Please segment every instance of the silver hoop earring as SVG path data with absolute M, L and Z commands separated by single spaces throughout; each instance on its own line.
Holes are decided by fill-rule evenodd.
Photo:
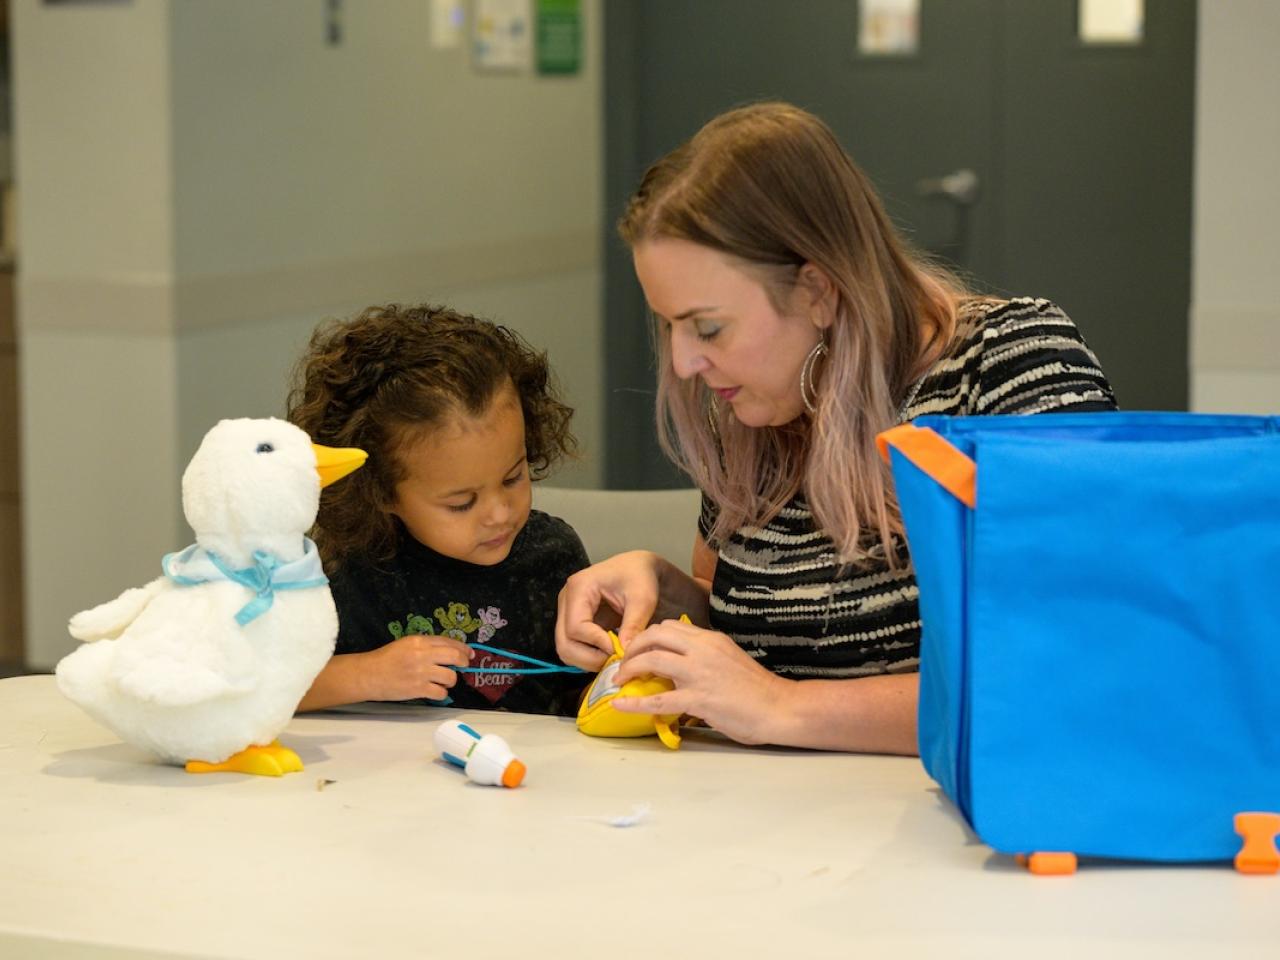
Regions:
M 809 414 L 815 415 L 817 411 L 816 405 L 818 398 L 813 375 L 814 367 L 820 358 L 824 358 L 828 353 L 828 349 L 824 341 L 820 340 L 811 350 L 807 356 L 802 367 L 800 377 L 800 386 L 802 401 Z

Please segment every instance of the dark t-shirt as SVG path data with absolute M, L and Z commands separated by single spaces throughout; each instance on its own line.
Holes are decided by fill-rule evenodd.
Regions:
M 344 654 L 372 651 L 400 637 L 417 634 L 448 635 L 470 643 L 481 643 L 559 664 L 554 638 L 558 594 L 569 575 L 589 565 L 580 538 L 566 522 L 534 509 L 504 562 L 489 567 L 448 558 L 423 545 L 401 528 L 397 556 L 387 564 L 377 566 L 350 559 L 330 576 L 330 585 L 339 616 L 339 632 L 335 653 Z M 575 715 L 580 694 L 590 677 L 579 674 L 512 675 L 482 672 L 460 673 L 448 700 L 434 702 L 464 709 L 499 709 L 532 713 Z M 526 667 L 531 665 L 480 650 L 471 666 L 495 668 Z

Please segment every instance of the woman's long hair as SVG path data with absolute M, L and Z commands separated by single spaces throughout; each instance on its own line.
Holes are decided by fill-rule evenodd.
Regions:
M 953 275 L 911 251 L 897 234 L 871 184 L 820 118 L 790 104 L 771 102 L 742 107 L 719 116 L 648 170 L 617 227 L 631 248 L 648 240 L 675 237 L 728 254 L 763 281 L 776 309 L 786 302 L 804 264 L 814 264 L 830 278 L 836 293 L 835 319 L 825 335 L 829 353 L 819 370 L 815 415 L 779 427 L 745 428 L 697 377 L 680 380 L 672 369 L 669 332 L 660 326 L 654 331 L 659 359 L 657 411 L 659 440 L 667 453 L 720 508 L 710 539 L 720 542 L 744 524 L 763 525 L 797 492 L 803 493 L 819 527 L 832 539 L 843 563 L 859 564 L 867 559 L 867 534 L 883 544 L 891 566 L 899 562 L 890 537 L 903 532 L 889 472 L 876 450 L 875 435 L 895 423 L 912 384 L 953 340 L 963 286 Z

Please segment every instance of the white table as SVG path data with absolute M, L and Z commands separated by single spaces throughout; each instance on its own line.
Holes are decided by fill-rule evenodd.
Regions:
M 1084 865 L 1074 877 L 1035 878 L 975 840 L 915 760 L 740 747 L 706 732 L 691 734 L 677 753 L 653 740 L 608 741 L 581 736 L 567 719 L 396 706 L 301 716 L 281 736 L 306 763 L 306 771 L 278 779 L 229 774 L 195 776 L 158 764 L 98 726 L 59 695 L 50 676 L 0 680 L 0 957 L 555 957 L 875 957 L 1268 958 L 1280 957 L 1280 881 L 1221 868 Z M 518 790 L 476 786 L 432 755 L 431 730 L 445 716 L 463 716 L 479 730 L 504 735 L 530 770 Z M 648 803 L 649 816 L 629 828 L 601 822 Z

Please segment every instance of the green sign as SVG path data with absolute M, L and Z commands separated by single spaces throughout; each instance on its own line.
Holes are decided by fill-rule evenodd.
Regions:
M 537 69 L 539 74 L 565 75 L 578 73 L 581 63 L 582 31 L 580 0 L 536 0 L 536 45 Z

